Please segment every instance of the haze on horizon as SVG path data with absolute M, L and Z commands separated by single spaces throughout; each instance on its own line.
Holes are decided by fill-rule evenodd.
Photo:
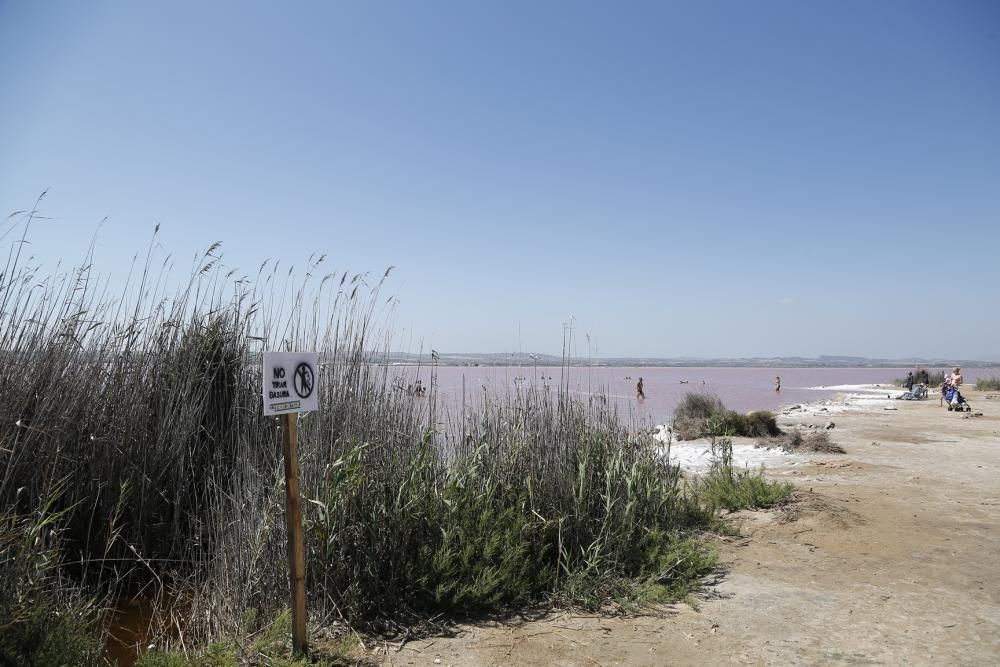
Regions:
M 50 190 L 30 250 L 46 266 L 81 260 L 101 220 L 94 265 L 123 281 L 133 254 L 144 252 L 156 223 L 162 253 L 184 259 L 221 240 L 226 264 L 253 272 L 266 257 L 302 267 L 313 252 L 328 254 L 328 269 L 381 272 L 395 265 L 387 290 L 399 298 L 393 321 L 401 350 L 560 352 L 564 329 L 572 320 L 579 356 L 677 358 L 847 355 L 1000 360 L 1000 4 L 992 2 L 531 3 L 527 2 L 151 3 L 0 2 L 0 211 L 30 208 L 41 191 Z

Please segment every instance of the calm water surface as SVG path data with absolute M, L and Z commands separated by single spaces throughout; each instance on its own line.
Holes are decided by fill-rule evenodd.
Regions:
M 743 412 L 758 409 L 774 409 L 780 406 L 815 401 L 834 396 L 841 391 L 821 387 L 863 384 L 891 384 L 894 379 L 906 376 L 907 368 L 656 368 L 601 367 L 585 368 L 529 367 L 440 367 L 436 369 L 436 390 L 439 406 L 454 416 L 461 411 L 464 379 L 466 407 L 474 409 L 481 405 L 484 395 L 502 396 L 521 388 L 550 386 L 555 392 L 564 373 L 568 373 L 570 391 L 582 397 L 601 391 L 616 404 L 623 416 L 631 415 L 640 420 L 662 423 L 668 420 L 679 400 L 688 392 L 704 392 L 718 395 L 727 407 Z M 402 379 L 404 386 L 419 378 L 426 387 L 430 383 L 431 371 L 429 367 L 398 367 L 393 369 Z M 963 369 L 964 382 L 971 384 L 983 373 L 989 374 L 989 369 Z M 643 377 L 646 400 L 636 400 L 636 382 Z M 781 376 L 781 392 L 774 391 L 775 376 Z M 896 387 L 888 387 L 887 392 L 899 392 Z

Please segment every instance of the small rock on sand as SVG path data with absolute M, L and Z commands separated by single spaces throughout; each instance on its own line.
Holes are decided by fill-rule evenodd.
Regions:
M 831 430 L 835 428 L 835 424 L 833 421 L 829 421 L 824 428 L 827 430 Z

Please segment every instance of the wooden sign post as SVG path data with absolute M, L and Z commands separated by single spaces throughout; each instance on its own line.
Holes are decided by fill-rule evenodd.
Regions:
M 280 415 L 285 478 L 286 502 L 287 552 L 290 576 L 293 656 L 307 656 L 308 647 L 306 627 L 305 558 L 302 526 L 297 447 L 297 421 L 299 412 L 318 410 L 317 366 L 317 354 L 283 353 L 265 352 L 263 370 L 264 415 Z
M 281 415 L 282 431 L 282 449 L 284 461 L 286 501 L 287 551 L 290 573 L 292 630 L 293 656 L 305 656 L 307 652 L 305 590 L 305 567 L 298 471 L 297 442 L 297 413 Z

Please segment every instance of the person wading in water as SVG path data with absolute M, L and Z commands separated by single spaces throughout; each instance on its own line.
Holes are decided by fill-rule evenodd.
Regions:
M 637 400 L 641 400 L 645 398 L 643 387 L 643 379 L 640 377 L 636 386 L 637 396 Z
M 776 392 L 780 392 L 781 385 L 781 381 L 780 376 L 776 376 L 774 383 L 775 385 L 775 390 Z

